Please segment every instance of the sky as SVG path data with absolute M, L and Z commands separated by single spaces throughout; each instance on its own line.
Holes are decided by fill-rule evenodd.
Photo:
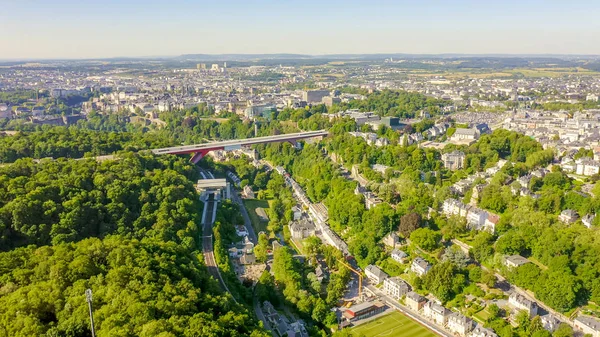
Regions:
M 263 0 L 187 0 L 158 1 L 154 0 L 0 0 L 0 59 L 24 59 L 136 57 L 173 56 L 184 54 L 261 53 L 344 54 L 398 53 L 421 54 L 456 53 L 461 54 L 575 54 L 600 55 L 600 1 L 596 0 L 476 0 L 415 0 L 411 1 L 345 0 Z

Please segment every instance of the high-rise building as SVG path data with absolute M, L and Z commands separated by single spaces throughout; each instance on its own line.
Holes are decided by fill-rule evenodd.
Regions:
M 307 102 L 308 103 L 321 103 L 323 98 L 324 97 L 329 96 L 330 92 L 327 90 L 308 90 L 303 92 L 303 101 Z

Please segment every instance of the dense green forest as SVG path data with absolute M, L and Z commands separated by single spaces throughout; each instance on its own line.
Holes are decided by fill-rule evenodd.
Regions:
M 92 289 L 94 298 L 94 311 L 97 336 L 265 336 L 247 310 L 234 304 L 228 296 L 219 294 L 216 283 L 210 279 L 206 270 L 199 258 L 200 254 L 173 242 L 166 242 L 159 238 L 127 239 L 120 236 L 110 236 L 104 239 L 92 238 L 75 243 L 62 243 L 54 246 L 24 247 L 0 254 L 0 281 L 3 286 L 0 296 L 0 336 L 90 336 L 88 310 L 84 292 L 88 288 Z
M 230 297 L 221 294 L 214 280 L 209 279 L 198 248 L 198 226 L 201 209 L 193 184 L 198 176 L 197 171 L 183 158 L 154 156 L 126 153 L 118 160 L 99 163 L 94 160 L 65 160 L 34 162 L 30 159 L 20 159 L 13 164 L 0 168 L 0 204 L 1 246 L 6 252 L 0 254 L 0 336 L 58 335 L 63 336 L 88 336 L 90 332 L 84 289 L 91 288 L 94 293 L 97 336 L 237 336 L 241 335 L 266 336 L 246 308 L 233 304 Z

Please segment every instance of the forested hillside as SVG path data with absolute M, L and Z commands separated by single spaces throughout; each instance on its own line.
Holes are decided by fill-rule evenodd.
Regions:
M 197 170 L 183 158 L 125 153 L 117 160 L 98 163 L 94 160 L 42 160 L 39 164 L 30 159 L 20 159 L 13 164 L 0 167 L 0 248 L 6 252 L 0 253 L 0 336 L 90 336 L 89 320 L 84 292 L 88 287 L 94 292 L 96 336 L 266 336 L 248 310 L 234 303 L 229 295 L 223 295 L 215 281 L 209 278 L 199 250 L 199 220 L 202 209 L 193 185 L 197 178 Z

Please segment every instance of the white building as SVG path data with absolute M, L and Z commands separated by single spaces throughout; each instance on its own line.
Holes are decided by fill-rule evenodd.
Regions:
M 438 324 L 444 326 L 450 313 L 448 309 L 437 303 L 433 301 L 428 301 L 424 306 L 422 310 L 423 311 L 423 315 Z
M 484 328 L 483 326 L 479 325 L 477 325 L 471 332 L 468 337 L 499 337 L 490 329 Z
M 408 255 L 405 252 L 398 249 L 393 249 L 391 253 L 391 258 L 396 261 L 403 264 Z
M 600 337 L 600 321 L 594 318 L 587 316 L 581 316 L 581 315 L 574 319 L 574 324 L 575 328 L 585 334 L 589 334 L 593 337 Z
M 473 320 L 457 312 L 456 312 L 449 315 L 447 321 L 447 326 L 450 331 L 461 336 L 465 336 L 473 329 L 474 325 Z
M 406 282 L 401 279 L 397 277 L 391 278 L 385 278 L 383 281 L 383 286 L 384 292 L 397 300 L 406 295 L 410 290 L 410 289 Z
M 585 158 L 587 159 L 578 159 L 576 162 L 575 173 L 579 175 L 592 176 L 600 173 L 600 162 L 591 159 Z
M 518 310 L 523 310 L 527 312 L 531 318 L 537 315 L 538 307 L 537 303 L 535 301 L 531 301 L 522 295 L 515 292 L 509 296 L 509 302 L 508 300 L 509 305 Z
M 416 257 L 413 261 L 411 265 L 411 270 L 419 276 L 423 276 L 424 275 L 431 269 L 431 265 L 421 257 Z
M 365 268 L 365 272 L 366 276 L 376 284 L 378 284 L 382 282 L 387 278 L 390 276 L 378 267 L 374 265 L 369 265 Z
M 442 154 L 441 158 L 444 165 L 447 169 L 452 170 L 456 170 L 464 168 L 464 162 L 466 157 L 464 152 L 456 150 L 449 153 L 446 153 Z

